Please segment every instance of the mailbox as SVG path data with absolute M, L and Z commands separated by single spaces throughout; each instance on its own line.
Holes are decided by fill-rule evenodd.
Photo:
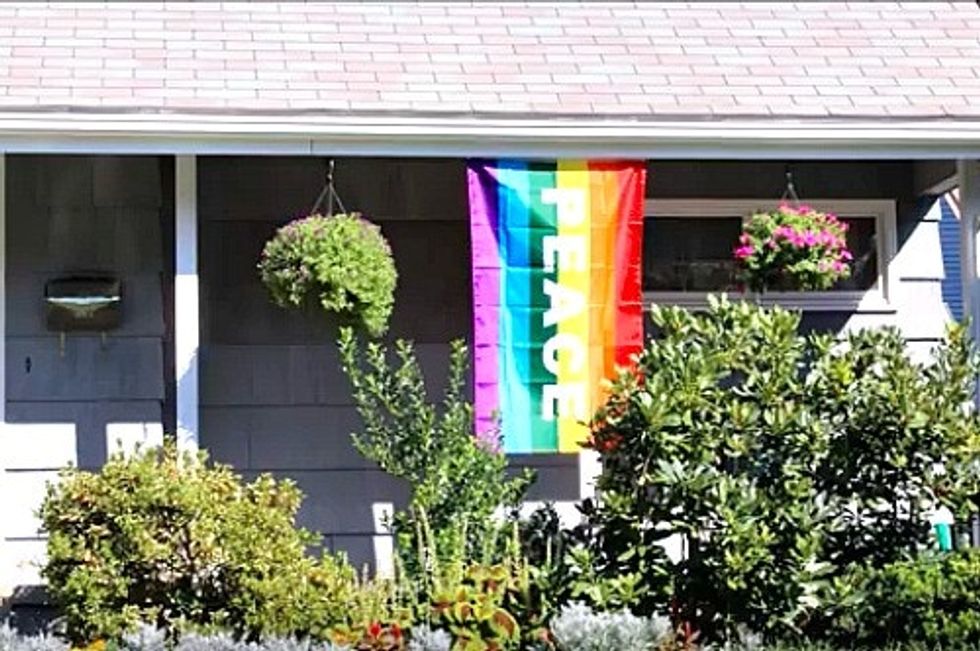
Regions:
M 118 279 L 108 276 L 87 275 L 60 278 L 47 281 L 45 288 L 45 299 L 47 323 L 48 330 L 64 332 L 81 331 L 105 332 L 118 327 L 121 321 L 121 283 Z

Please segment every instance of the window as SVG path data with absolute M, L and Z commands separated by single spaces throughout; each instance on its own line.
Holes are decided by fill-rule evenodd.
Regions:
M 694 306 L 703 305 L 709 292 L 738 292 L 733 254 L 744 219 L 754 211 L 774 208 L 779 201 L 767 200 L 652 200 L 646 202 L 643 262 L 643 285 L 648 302 Z M 763 297 L 763 301 L 811 310 L 887 309 L 887 263 L 895 253 L 895 202 L 884 200 L 821 200 L 805 202 L 818 210 L 833 212 L 848 225 L 848 247 L 854 255 L 851 277 L 826 292 L 774 292 Z

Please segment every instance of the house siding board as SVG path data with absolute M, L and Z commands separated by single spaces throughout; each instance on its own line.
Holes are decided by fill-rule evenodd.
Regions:
M 199 159 L 201 251 L 202 332 L 201 365 L 202 444 L 218 458 L 250 474 L 267 471 L 297 479 L 308 496 L 299 520 L 322 533 L 326 544 L 367 562 L 373 558 L 371 503 L 405 500 L 404 486 L 385 477 L 353 449 L 349 436 L 359 422 L 337 359 L 334 327 L 318 314 L 304 315 L 272 305 L 255 269 L 262 245 L 278 226 L 308 210 L 322 187 L 327 164 L 321 159 L 212 157 Z M 444 381 L 449 340 L 472 335 L 465 164 L 459 160 L 337 159 L 336 185 L 347 210 L 358 210 L 379 224 L 391 242 L 400 276 L 392 329 L 385 338 L 406 337 L 416 341 L 423 368 L 435 389 Z M 899 249 L 929 244 L 926 256 L 938 255 L 935 227 L 911 195 L 913 168 L 911 162 L 790 162 L 801 196 L 894 199 L 898 205 Z M 906 267 L 893 279 L 894 309 L 883 313 L 805 313 L 803 329 L 833 331 L 862 326 L 895 325 L 906 334 L 918 355 L 932 347 L 942 331 L 940 282 L 935 263 Z M 786 162 L 651 162 L 647 197 L 678 198 L 779 197 L 785 188 Z M 514 456 L 511 466 L 536 468 L 540 479 L 530 494 L 533 500 L 572 500 L 579 494 L 578 459 L 568 455 Z M 924 300 L 930 309 L 916 311 Z
M 374 524 L 371 507 L 374 502 L 405 502 L 405 486 L 385 476 L 355 451 L 349 437 L 360 423 L 351 401 L 349 383 L 339 368 L 335 325 L 319 313 L 303 314 L 273 306 L 255 270 L 263 244 L 277 227 L 309 210 L 324 184 L 325 160 L 308 158 L 246 159 L 215 157 L 199 159 L 201 252 L 202 331 L 201 368 L 202 445 L 248 474 L 267 471 L 297 479 L 307 495 L 299 521 L 323 533 L 328 543 L 366 561 L 373 560 Z M 440 391 L 444 385 L 452 338 L 468 339 L 471 325 L 468 229 L 464 162 L 459 160 L 342 159 L 336 163 L 337 190 L 347 210 L 360 211 L 379 224 L 392 245 L 399 273 L 395 311 L 386 341 L 401 337 L 412 339 L 431 390 Z
M 160 431 L 165 390 L 163 280 L 167 273 L 163 230 L 170 219 L 166 186 L 162 181 L 167 159 L 150 157 L 56 156 L 7 156 L 7 174 L 6 261 L 6 417 L 4 449 L 21 462 L 5 473 L 8 489 L 20 497 L 11 504 L 11 524 L 5 535 L 17 538 L 6 547 L 14 558 L 34 558 L 41 549 L 35 512 L 44 482 L 68 461 L 87 469 L 100 466 L 114 442 L 108 440 L 107 426 L 143 428 L 147 422 Z M 44 282 L 59 275 L 100 270 L 118 275 L 123 283 L 123 320 L 119 329 L 107 333 L 105 343 L 98 334 L 67 333 L 62 355 L 59 334 L 46 330 L 43 299 Z M 17 581 L 37 581 L 37 569 L 19 564 L 14 569 Z M 30 447 L 31 454 L 15 454 Z

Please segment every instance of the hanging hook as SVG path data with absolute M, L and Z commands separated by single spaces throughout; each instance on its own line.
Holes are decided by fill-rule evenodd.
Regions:
M 310 212 L 313 214 L 317 213 L 324 200 L 327 199 L 327 207 L 326 216 L 334 216 L 334 201 L 339 207 L 341 212 L 346 212 L 344 205 L 337 192 L 335 186 L 334 178 L 335 160 L 331 158 L 327 164 L 327 169 L 324 187 L 315 202 L 313 207 Z
M 799 206 L 800 200 L 796 190 L 793 178 L 793 173 L 787 169 L 785 174 L 786 178 L 786 188 L 781 197 L 782 201 L 790 200 L 794 206 Z
M 327 198 L 327 215 L 332 217 L 334 213 L 333 208 L 335 192 L 334 185 L 334 176 L 335 162 L 332 158 L 328 161 L 327 172 L 327 185 L 329 190 Z

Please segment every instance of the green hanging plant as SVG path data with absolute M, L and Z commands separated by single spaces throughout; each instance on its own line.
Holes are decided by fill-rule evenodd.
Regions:
M 265 245 L 258 267 L 261 278 L 275 303 L 283 307 L 302 307 L 312 305 L 336 315 L 344 322 L 359 326 L 375 337 L 385 334 L 393 307 L 397 273 L 389 244 L 381 233 L 379 228 L 356 213 L 329 216 L 315 214 L 291 222 L 280 228 Z

